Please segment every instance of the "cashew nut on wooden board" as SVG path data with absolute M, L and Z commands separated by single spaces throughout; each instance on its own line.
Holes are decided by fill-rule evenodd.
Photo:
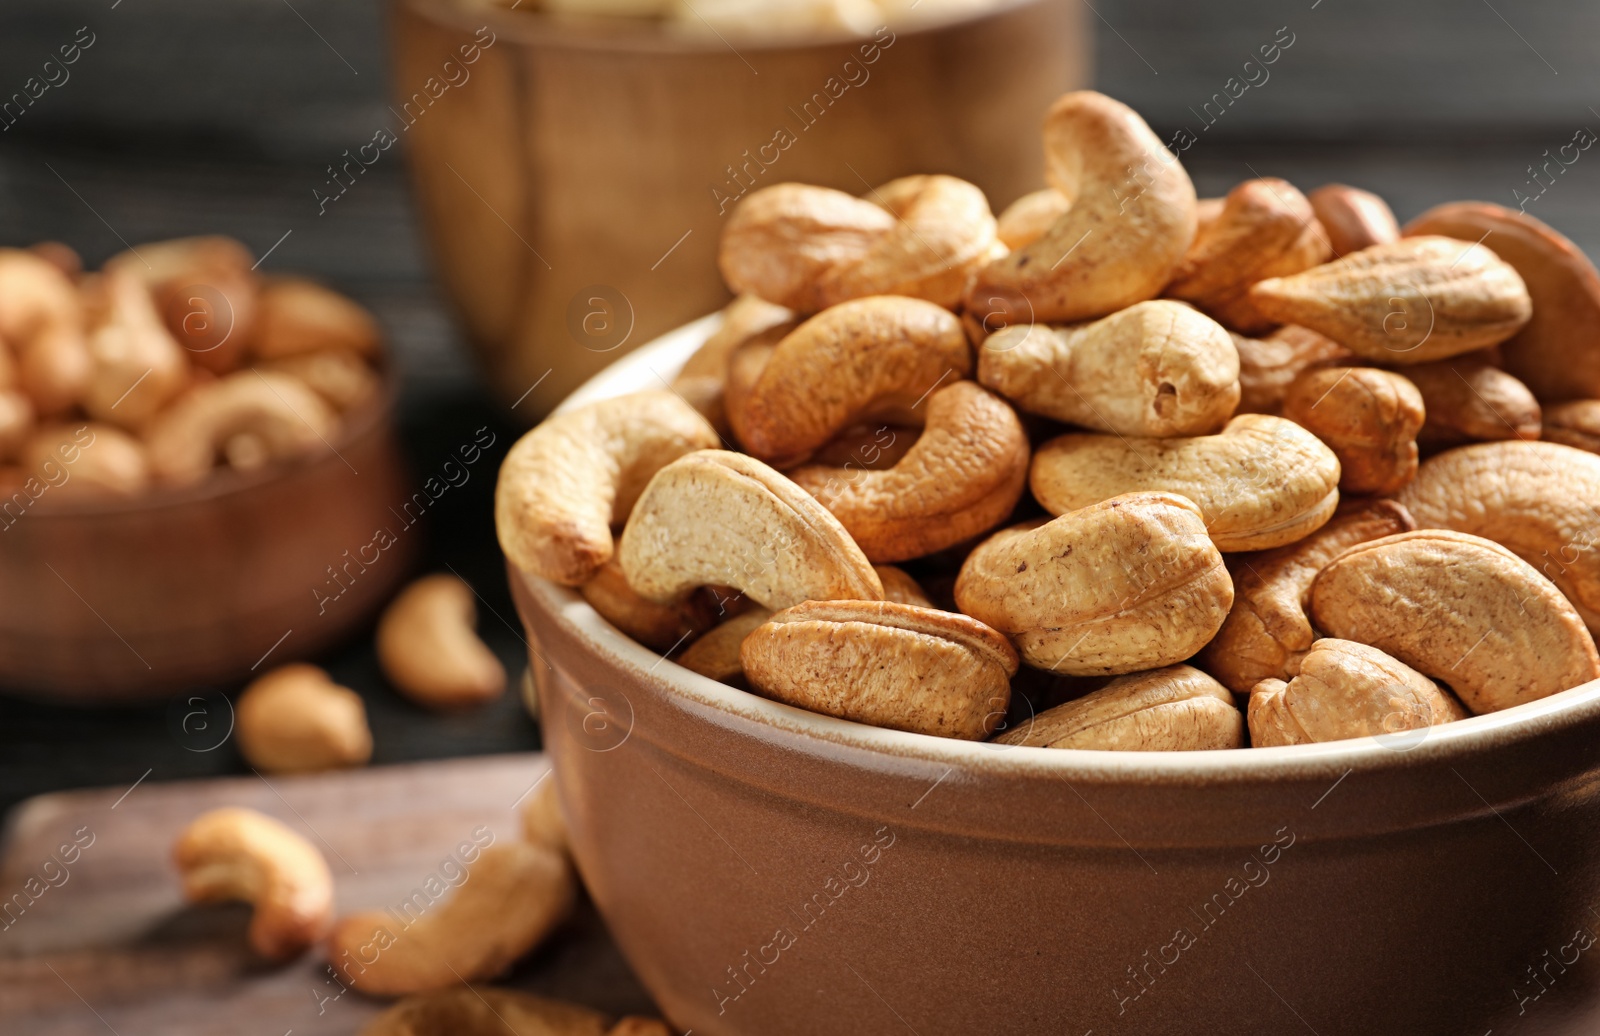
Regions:
M 589 404 L 555 415 L 515 445 L 498 486 L 499 539 L 522 571 L 574 587 L 620 630 L 702 677 L 837 718 L 933 735 L 1053 749 L 1186 750 L 1278 746 L 1412 731 L 1536 700 L 1600 676 L 1600 274 L 1568 240 L 1530 216 L 1484 203 L 1446 203 L 1402 229 L 1381 197 L 1355 186 L 1254 178 L 1206 200 L 1137 113 L 1110 97 L 1086 90 L 1061 97 L 1043 117 L 1044 185 L 996 212 L 978 189 L 947 176 L 908 176 L 860 194 L 788 182 L 747 194 L 724 226 L 718 267 L 738 298 L 672 387 Z M 1118 679 L 1038 715 L 1011 684 L 1019 665 L 1062 676 Z M 707 612 L 707 590 L 742 607 Z

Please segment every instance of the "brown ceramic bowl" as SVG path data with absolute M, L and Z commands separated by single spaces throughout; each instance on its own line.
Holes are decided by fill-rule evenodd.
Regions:
M 716 307 L 727 297 L 714 263 L 723 220 L 741 191 L 782 181 L 822 184 L 857 194 L 897 176 L 926 171 L 958 175 L 983 187 L 996 209 L 1042 184 L 1041 116 L 1058 94 L 1089 82 L 1090 9 L 1078 0 L 1003 0 L 969 19 L 892 32 L 892 42 L 862 60 L 864 40 L 840 37 L 752 41 L 672 34 L 644 21 L 570 22 L 509 10 L 476 0 L 391 0 L 393 109 L 388 131 L 405 142 L 416 197 L 442 284 L 501 399 L 531 421 L 624 351 Z M 379 161 L 375 146 L 360 161 Z M 781 129 L 793 138 L 773 145 Z
M 403 512 L 411 493 L 393 424 L 395 387 L 391 379 L 381 396 L 348 416 L 333 449 L 301 462 L 244 474 L 221 470 L 193 488 L 154 491 L 126 500 L 74 500 L 47 492 L 0 524 L 0 685 L 12 692 L 80 703 L 148 699 L 247 676 L 264 657 L 270 666 L 314 654 L 365 621 L 406 573 L 420 543 Z M 380 529 L 395 540 L 388 548 L 374 545 Z
M 574 592 L 512 570 L 511 580 L 532 649 L 547 748 L 555 763 L 578 866 L 625 954 L 675 1025 L 703 1036 L 876 1036 L 883 1034 L 1363 1034 L 1593 1033 L 1600 1024 L 1600 944 L 1600 681 L 1502 712 L 1394 738 L 1227 752 L 1124 753 L 1008 748 L 877 729 L 796 710 L 694 675 L 617 633 Z M 656 384 L 707 334 L 715 318 L 692 325 L 627 359 L 581 390 L 584 399 Z

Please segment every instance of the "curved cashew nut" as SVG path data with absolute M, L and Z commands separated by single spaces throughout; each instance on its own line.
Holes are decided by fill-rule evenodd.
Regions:
M 335 409 L 342 412 L 356 408 L 377 396 L 381 386 L 380 376 L 360 355 L 350 350 L 339 349 L 295 354 L 280 359 L 259 363 L 257 370 L 275 371 L 297 378 L 315 391 Z
M 570 912 L 578 886 L 565 856 L 542 846 L 512 841 L 488 846 L 468 867 L 465 879 L 445 902 L 402 907 L 403 919 L 388 911 L 369 911 L 338 919 L 328 939 L 329 962 L 344 982 L 369 995 L 394 996 L 435 990 L 495 977 L 540 943 Z
M 1349 350 L 1330 339 L 1308 329 L 1289 325 L 1277 329 L 1264 338 L 1259 339 L 1232 333 L 1231 337 L 1239 358 L 1239 381 L 1242 392 L 1237 413 L 1279 414 L 1289 385 L 1304 371 L 1323 363 L 1348 361 L 1354 357 Z
M 1040 713 L 1031 722 L 997 736 L 996 743 L 1060 749 L 1087 749 L 1121 751 L 1182 751 L 1244 748 L 1244 720 L 1227 689 L 1205 673 L 1186 665 L 1177 665 L 1119 677 L 1100 689 Z
M 1305 655 L 1298 673 L 1288 682 L 1275 678 L 1261 681 L 1251 693 L 1248 706 L 1248 722 L 1252 746 L 1261 747 L 1319 742 L 1400 733 L 1465 718 L 1469 715 L 1458 702 L 1426 676 L 1373 647 L 1351 641 L 1323 637 Z
M 1071 204 L 1066 196 L 1051 186 L 1021 196 L 1003 211 L 997 219 L 996 235 L 1007 248 L 1013 251 L 1027 247 L 1047 232 L 1067 211 Z
M 275 819 L 252 810 L 226 807 L 200 815 L 183 830 L 174 847 L 174 859 L 182 877 L 186 899 L 197 904 L 240 899 L 254 906 L 248 936 L 253 950 L 265 957 L 276 960 L 291 958 L 312 944 L 327 930 L 333 909 L 332 877 L 320 852 L 305 839 Z
M 882 562 L 907 560 L 934 553 L 992 528 L 1011 513 L 1021 495 L 1027 478 L 1029 450 L 1026 434 L 1012 409 L 1002 400 L 972 382 L 959 382 L 934 392 L 927 401 L 927 425 L 915 444 L 895 466 L 885 472 L 813 465 L 795 469 L 789 476 L 833 513 L 871 561 Z
M 382 334 L 375 319 L 366 309 L 347 297 L 312 281 L 299 278 L 282 278 L 269 281 L 260 293 L 250 346 L 254 355 L 262 359 L 277 359 L 302 353 L 347 350 L 369 358 L 378 355 Z
M 1337 556 L 1356 544 L 1415 529 L 1416 524 L 1403 507 L 1389 500 L 1349 502 L 1323 527 L 1294 543 L 1268 551 L 1234 556 L 1228 560 L 1236 594 L 1233 606 L 1221 628 L 1198 657 L 1205 670 L 1235 692 L 1247 695 L 1259 682 L 1269 679 L 1289 680 L 1318 636 L 1307 615 L 1311 587 L 1318 573 Z
M 641 496 L 621 536 L 620 560 L 630 585 L 644 597 L 661 603 L 680 601 L 699 586 L 719 585 L 735 587 L 760 605 L 777 610 L 808 600 L 880 600 L 884 591 L 871 565 L 837 519 L 812 497 L 778 472 L 751 457 L 726 451 L 704 450 L 684 457 L 661 469 Z
M 1600 273 L 1579 246 L 1539 220 L 1520 211 L 1482 202 L 1455 202 L 1433 208 L 1405 225 L 1406 235 L 1441 235 L 1470 242 L 1480 241 L 1518 272 L 1532 301 L 1532 317 L 1502 348 L 1505 369 L 1524 383 L 1543 401 L 1552 402 L 1578 398 L 1600 397 L 1600 351 L 1592 350 L 1593 328 L 1600 324 Z
M 1436 680 L 1446 683 L 1472 712 L 1481 714 L 1539 699 L 1600 677 L 1600 656 L 1578 613 L 1554 585 L 1510 551 L 1484 538 L 1445 530 L 1419 530 L 1379 539 L 1351 548 L 1325 568 L 1312 585 L 1311 612 L 1316 627 L 1335 637 L 1373 646 Z
M 876 295 L 912 296 L 954 309 L 973 269 L 988 258 L 995 241 L 995 221 L 983 192 L 971 184 L 950 176 L 922 175 L 895 180 L 858 199 L 832 189 L 789 183 L 758 189 L 739 204 L 723 232 L 718 263 L 729 286 L 801 312 L 816 312 L 848 300 Z
M 506 688 L 506 673 L 499 660 L 475 633 L 475 594 L 457 575 L 440 573 L 421 578 L 403 590 L 385 610 L 377 625 L 376 640 L 377 659 L 387 679 L 414 702 L 431 708 L 448 709 L 472 706 L 497 698 Z
M 1485 353 L 1475 353 L 1406 368 L 1405 376 L 1421 394 L 1426 418 L 1417 440 L 1427 446 L 1450 446 L 1472 441 L 1517 439 L 1534 440 L 1541 438 L 1541 406 L 1526 385 L 1493 364 Z
M 1026 523 L 994 534 L 969 554 L 955 583 L 955 598 L 960 610 L 1010 637 L 1024 660 L 1034 666 L 1069 675 L 1119 674 L 1168 665 L 1190 657 L 1217 633 L 1233 601 L 1233 586 L 1220 554 L 1207 535 L 1197 507 L 1189 499 L 1169 493 L 1136 493 L 1105 500 L 1050 520 Z
M 802 460 L 849 426 L 878 414 L 911 412 L 942 380 L 966 378 L 972 369 L 972 354 L 959 320 L 948 311 L 927 301 L 884 295 L 841 303 L 808 320 L 778 343 L 748 388 L 735 391 L 738 371 L 730 375 L 729 418 L 740 441 L 753 456 L 771 462 Z
M 298 379 L 283 374 L 245 370 L 196 387 L 155 416 L 145 437 L 153 473 L 161 480 L 178 485 L 199 481 L 211 470 L 219 454 L 227 456 L 231 440 L 248 436 L 269 459 L 292 460 L 332 448 L 328 442 L 337 433 L 337 417 L 323 399 Z
M 1576 400 L 1551 406 L 1543 409 L 1541 439 L 1560 444 L 1594 453 L 1600 453 L 1600 400 Z
M 1121 103 L 1094 91 L 1077 91 L 1058 99 L 1044 118 L 1044 138 L 1049 182 L 1072 204 L 1039 239 L 981 268 L 965 299 L 968 312 L 982 315 L 985 329 L 1028 322 L 1068 322 L 1103 316 L 1158 295 L 1182 260 L 1197 231 L 1196 194 L 1187 173 L 1137 113 Z
M 1295 541 L 1318 528 L 1331 517 L 1338 502 L 1339 461 L 1331 450 L 1306 429 L 1291 421 L 1263 415 L 1235 416 L 1218 435 L 1188 438 L 1128 440 L 1117 436 L 1068 434 L 1047 442 L 1034 456 L 1030 479 L 1034 495 L 1047 510 L 1059 515 L 1124 493 L 1157 491 L 1177 493 L 1195 502 L 1206 519 L 1207 532 L 1220 550 L 1228 552 L 1264 549 Z
M 767 622 L 773 613 L 766 608 L 757 608 L 727 620 L 709 631 L 689 646 L 676 660 L 679 665 L 702 676 L 742 689 L 747 689 L 740 649 L 743 642 L 750 633 Z
M 1361 189 L 1335 183 L 1319 187 L 1307 196 L 1317 220 L 1325 231 L 1335 258 L 1399 239 L 1400 232 L 1396 219 L 1386 202 L 1378 195 Z
M 1421 466 L 1417 477 L 1397 497 L 1415 517 L 1419 528 L 1448 529 L 1489 539 L 1514 552 L 1555 583 L 1592 630 L 1600 634 L 1600 535 L 1596 531 L 1596 508 L 1600 506 L 1600 457 L 1557 444 L 1509 441 L 1466 446 L 1437 455 Z
M 670 1036 L 668 1029 L 632 1028 L 644 1020 L 629 1017 L 608 1030 L 605 1016 L 589 1008 L 509 989 L 485 986 L 453 989 L 405 999 L 374 1018 L 361 1031 L 360 1036 Z
M 144 280 L 172 338 L 182 347 L 191 362 L 220 375 L 236 369 L 245 354 L 256 317 L 258 287 L 254 256 L 242 243 L 224 236 L 202 236 L 148 243 L 113 257 L 105 265 L 106 271 L 123 270 Z
M 980 349 L 976 379 L 1027 411 L 1093 429 L 1127 435 L 1159 437 L 1208 434 L 1220 430 L 1240 400 L 1239 357 L 1228 334 L 1219 324 L 1188 306 L 1170 301 L 1141 302 L 1093 323 L 1057 329 L 1038 324 L 1013 325 L 987 338 Z
M 292 664 L 279 667 L 250 682 L 236 705 L 236 732 L 241 753 L 257 769 L 275 773 L 308 772 L 363 765 L 371 758 L 373 742 L 361 696 L 333 682 L 324 670 L 310 664 Z
M 1528 291 L 1517 271 L 1484 246 L 1428 235 L 1381 244 L 1291 276 L 1269 278 L 1251 286 L 1248 298 L 1266 319 L 1308 327 L 1341 343 L 1362 358 L 1394 365 L 1412 365 L 1457 355 L 1504 341 L 1528 323 L 1532 310 Z
M 144 491 L 151 481 L 146 449 L 139 441 L 115 426 L 89 422 L 45 426 L 37 429 L 20 451 L 22 464 L 40 479 L 69 494 L 132 496 Z
M 597 402 L 553 415 L 524 436 L 510 449 L 500 469 L 496 493 L 496 527 L 501 547 L 510 561 L 520 569 L 571 587 L 588 581 L 613 554 L 612 525 L 622 525 L 646 483 L 663 466 L 692 451 L 717 445 L 717 433 L 698 412 L 670 391 L 649 390 Z
M 642 597 L 630 587 L 618 561 L 614 556 L 588 581 L 579 588 L 580 595 L 605 619 L 635 641 L 663 654 L 683 644 L 692 636 L 705 630 L 709 624 L 701 609 L 696 609 L 692 598 L 679 606 L 661 604 Z
M 1290 385 L 1283 402 L 1283 416 L 1301 425 L 1322 440 L 1337 455 L 1340 465 L 1340 489 L 1349 493 L 1389 494 L 1398 490 L 1414 477 L 1418 464 L 1417 437 L 1425 422 L 1423 396 L 1409 379 L 1393 372 L 1363 367 L 1326 367 L 1304 372 Z
M 1010 696 L 1009 678 L 1018 670 L 1018 656 L 1004 636 L 969 616 L 892 602 L 890 601 L 808 601 L 777 613 L 743 640 L 740 652 L 746 678 L 762 695 L 805 709 L 876 726 L 946 737 L 981 739 L 991 734 L 1005 715 Z
M 1310 203 L 1293 185 L 1278 178 L 1246 180 L 1230 191 L 1214 221 L 1196 237 L 1164 293 L 1171 297 L 1189 301 L 1227 326 L 1246 333 L 1268 331 L 1277 323 L 1259 314 L 1246 295 L 1251 285 L 1265 278 L 1295 274 L 1328 261 L 1332 249 Z
M 720 325 L 688 359 L 673 380 L 671 387 L 709 421 L 720 435 L 732 435 L 726 413 L 725 395 L 730 359 L 734 352 L 749 343 L 758 342 L 774 345 L 799 324 L 791 310 L 767 302 L 753 295 L 742 295 L 724 308 Z
M 95 419 L 132 428 L 144 424 L 170 402 L 189 382 L 189 365 L 183 350 L 170 334 L 143 279 L 126 267 L 108 269 L 99 280 L 101 298 L 96 301 L 99 316 L 87 340 L 92 367 L 81 400 L 84 409 Z

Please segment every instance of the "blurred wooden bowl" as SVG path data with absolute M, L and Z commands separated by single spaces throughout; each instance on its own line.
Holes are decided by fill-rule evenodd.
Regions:
M 985 189 L 995 210 L 1042 184 L 1041 116 L 1058 94 L 1089 82 L 1089 37 L 1084 6 L 1074 0 L 1019 0 L 952 23 L 898 30 L 867 64 L 857 38 L 750 41 L 676 35 L 645 21 L 577 24 L 461 0 L 391 0 L 394 103 L 387 132 L 407 145 L 416 194 L 441 280 L 499 396 L 529 423 L 626 350 L 722 304 L 727 296 L 714 260 L 728 199 L 743 188 L 787 181 L 823 184 L 858 194 L 899 175 L 939 172 L 963 177 Z M 787 147 L 772 144 L 781 129 L 794 138 Z
M 88 703 L 150 699 L 248 676 L 259 662 L 263 669 L 316 653 L 367 620 L 409 570 L 421 535 L 407 524 L 424 505 L 402 512 L 411 492 L 394 426 L 395 385 L 391 376 L 381 397 L 350 413 L 333 449 L 300 462 L 247 473 L 219 471 L 193 488 L 158 490 L 127 500 L 73 500 L 47 491 L 23 510 L 12 504 L 0 528 L 0 685 L 27 696 Z

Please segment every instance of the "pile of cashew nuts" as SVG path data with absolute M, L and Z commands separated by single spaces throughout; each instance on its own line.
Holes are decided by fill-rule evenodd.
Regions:
M 1270 746 L 1399 733 L 1532 701 L 1600 677 L 1593 632 L 1600 622 L 1600 274 L 1573 244 L 1530 216 L 1485 203 L 1446 203 L 1401 228 L 1380 197 L 1337 183 L 1305 195 L 1282 179 L 1249 179 L 1219 199 L 1198 199 L 1186 171 L 1132 109 L 1095 91 L 1063 95 L 1044 117 L 1047 186 L 994 216 L 977 187 L 946 175 L 909 176 L 856 196 L 820 187 L 783 183 L 750 193 L 727 220 L 718 263 L 737 300 L 670 386 L 560 411 L 517 442 L 501 470 L 496 517 L 502 549 L 521 572 L 574 587 L 617 628 L 696 673 L 828 716 L 925 734 L 1059 748 L 1181 750 Z
M 0 249 L 0 497 L 24 500 L 132 496 L 162 487 L 199 483 L 220 466 L 247 471 L 323 452 L 337 439 L 343 414 L 378 396 L 381 335 L 372 315 L 342 295 L 302 278 L 263 278 L 249 249 L 227 237 L 198 237 L 139 245 L 109 259 L 99 273 L 87 273 L 71 248 L 51 241 L 26 249 Z

